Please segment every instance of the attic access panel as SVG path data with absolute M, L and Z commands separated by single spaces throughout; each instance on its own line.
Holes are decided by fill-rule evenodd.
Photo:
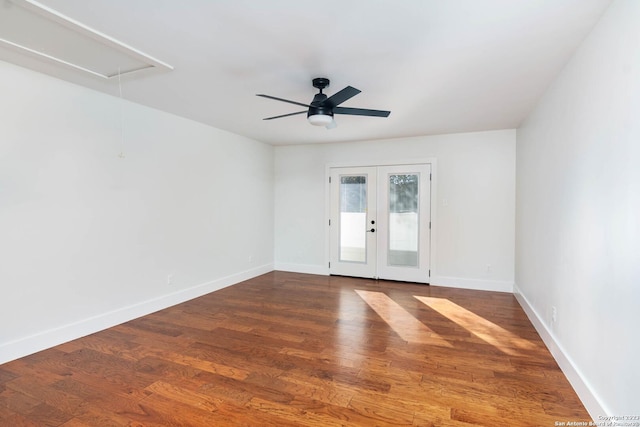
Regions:
M 130 73 L 147 70 L 172 70 L 173 67 L 125 44 L 113 38 L 99 32 L 33 0 L 5 0 L 0 7 L 0 46 L 47 62 L 88 73 L 96 77 L 107 79 Z

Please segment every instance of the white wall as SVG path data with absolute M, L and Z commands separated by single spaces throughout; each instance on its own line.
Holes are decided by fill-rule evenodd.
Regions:
M 219 288 L 273 269 L 273 147 L 113 97 L 0 62 L 0 265 L 0 363 Z M 124 160 L 117 156 L 122 148 L 120 136 L 120 111 L 122 106 L 125 125 Z M 173 283 L 168 286 L 167 275 L 173 274 Z
M 635 0 L 616 0 L 547 92 L 535 110 L 517 132 L 517 206 L 516 289 L 539 329 L 595 419 L 601 414 L 624 415 L 640 413 L 640 218 L 640 3 Z M 557 320 L 552 322 L 552 306 L 557 308 Z
M 328 274 L 326 238 L 327 233 L 325 189 L 326 164 L 378 164 L 416 159 L 435 158 L 437 163 L 434 179 L 433 231 L 435 258 L 432 268 L 432 284 L 512 291 L 514 275 L 515 203 L 515 130 L 498 131 L 333 144 L 285 146 L 275 147 L 275 265 L 277 269 Z

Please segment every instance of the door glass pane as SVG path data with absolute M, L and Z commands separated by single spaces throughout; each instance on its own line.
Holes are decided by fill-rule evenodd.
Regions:
M 340 244 L 339 257 L 340 261 L 366 263 L 366 234 L 367 182 L 367 178 L 365 174 L 360 176 L 341 176 L 340 181 Z
M 419 194 L 418 189 L 419 177 L 418 173 L 408 175 L 389 175 L 389 213 L 388 266 L 418 267 L 419 211 Z

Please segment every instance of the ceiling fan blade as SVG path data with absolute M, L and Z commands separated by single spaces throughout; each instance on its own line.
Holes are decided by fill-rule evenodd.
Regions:
M 387 117 L 390 115 L 390 111 L 377 110 L 354 108 L 336 107 L 332 110 L 334 114 L 359 115 L 364 116 Z
M 265 118 L 262 120 L 269 120 L 286 117 L 301 114 L 309 112 L 306 110 L 304 111 L 297 112 L 281 115 Z
M 284 102 L 309 108 L 310 106 L 307 104 L 305 104 L 294 101 L 284 99 L 263 94 L 257 94 L 256 96 L 262 97 L 275 100 Z
M 351 98 L 360 93 L 361 91 L 351 86 L 347 86 L 347 87 L 336 93 L 322 102 L 322 106 L 328 106 L 332 108 L 337 106 Z

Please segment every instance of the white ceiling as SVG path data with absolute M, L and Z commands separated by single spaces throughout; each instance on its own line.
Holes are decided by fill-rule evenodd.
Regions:
M 612 0 L 323 0 L 39 0 L 44 5 L 175 67 L 173 71 L 148 75 L 132 75 L 122 79 L 123 97 L 136 102 L 275 145 L 363 140 L 511 128 L 519 125 Z M 304 108 L 254 96 L 259 92 L 308 104 L 317 90 L 310 85 L 313 77 L 328 77 L 332 85 L 324 92 L 330 95 L 350 84 L 363 91 L 342 106 L 391 110 L 390 118 L 336 115 L 338 127 L 330 130 L 309 125 L 304 114 L 270 121 L 261 118 L 300 111 Z M 118 96 L 118 80 L 102 80 L 72 69 L 61 68 L 0 48 L 0 59 L 32 68 L 78 84 Z M 0 14 L 9 7 L 8 0 L 1 0 Z

